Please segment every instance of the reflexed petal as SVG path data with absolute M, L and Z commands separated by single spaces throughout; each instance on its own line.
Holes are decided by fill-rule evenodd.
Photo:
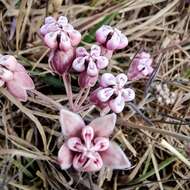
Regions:
M 135 94 L 134 90 L 130 88 L 127 88 L 122 90 L 122 95 L 125 100 L 126 101 L 130 101 L 134 100 L 135 96 Z
M 90 53 L 91 56 L 97 56 L 95 57 L 100 56 L 101 50 L 100 46 L 96 45 L 92 45 Z
M 120 43 L 120 37 L 117 32 L 114 32 L 112 35 L 111 39 L 107 41 L 106 46 L 106 48 L 110 50 L 114 50 L 117 49 Z
M 14 56 L 8 55 L 3 55 L 5 56 L 1 56 L 0 59 L 0 65 L 2 65 L 11 71 L 15 71 L 17 65 L 17 61 Z
M 16 80 L 19 85 L 23 87 L 22 88 L 26 89 L 27 90 L 31 90 L 35 88 L 33 81 L 30 77 L 26 72 L 15 72 L 14 75 L 14 80 Z
M 104 89 L 100 89 L 97 93 L 97 97 L 101 102 L 105 102 L 108 101 L 113 94 L 114 93 L 114 89 L 112 88 L 102 88 Z
M 82 137 L 85 143 L 87 148 L 90 148 L 91 142 L 94 137 L 94 132 L 93 128 L 89 126 L 85 126 L 82 130 Z
M 127 37 L 123 34 L 120 34 L 120 43 L 118 47 L 118 49 L 122 49 L 126 47 L 128 45 L 128 41 Z
M 23 65 L 19 64 L 20 63 L 17 63 L 15 71 L 18 72 L 26 72 L 27 74 L 27 72 Z
M 109 101 L 109 105 L 112 111 L 116 113 L 119 113 L 123 111 L 125 104 L 124 98 L 119 95 L 120 96 L 118 96 L 114 99 Z
M 123 73 L 119 74 L 116 76 L 116 81 L 119 87 L 120 88 L 124 87 L 125 83 L 126 85 L 127 79 L 128 81 L 127 75 L 126 75 Z
M 103 25 L 103 26 L 99 28 L 96 32 L 96 41 L 102 44 L 104 44 L 106 41 L 109 34 L 109 33 L 113 32 L 113 31 L 112 27 L 107 25 Z
M 72 163 L 73 157 L 72 153 L 67 146 L 65 142 L 61 147 L 58 153 L 58 161 L 60 165 L 60 167 L 64 170 L 65 170 L 71 167 Z
M 94 139 L 94 142 L 95 144 L 93 148 L 92 147 L 93 151 L 98 151 L 96 152 L 103 151 L 104 151 L 108 149 L 109 147 L 109 139 L 104 137 L 98 137 Z
M 8 70 L 3 67 L 0 67 L 0 79 L 2 79 L 4 81 L 8 81 L 12 80 L 14 76 L 13 74 L 14 73 Z
M 103 69 L 108 66 L 109 61 L 108 60 L 105 56 L 100 56 L 96 58 L 97 62 L 96 62 L 98 69 Z
M 101 77 L 100 81 L 100 85 L 103 87 L 107 87 L 111 85 L 115 85 L 116 84 L 116 80 L 114 75 L 110 73 L 104 73 Z
M 79 57 L 83 57 L 89 55 L 85 48 L 83 47 L 80 47 L 76 48 L 76 56 Z
M 116 114 L 112 113 L 113 114 L 109 114 L 102 117 L 99 117 L 93 120 L 89 125 L 90 126 L 94 129 L 95 136 L 98 137 L 109 137 L 112 133 L 115 126 L 116 120 Z
M 78 136 L 81 132 L 82 127 L 86 126 L 85 125 L 84 121 L 82 119 L 79 115 L 72 112 L 68 111 L 64 109 L 63 108 L 60 112 L 60 122 L 62 130 L 62 132 L 64 135 L 69 137 L 74 136 Z
M 123 151 L 122 150 L 116 143 L 112 142 L 111 141 L 109 148 L 105 151 L 100 153 L 101 156 L 103 161 L 104 165 L 109 167 L 113 169 L 126 169 L 131 167 L 131 163 L 130 162 Z
M 85 150 L 85 148 L 81 141 L 81 139 L 77 137 L 72 137 L 67 140 L 67 145 L 70 150 L 78 152 L 81 152 Z
M 70 30 L 72 31 L 68 31 L 70 39 L 71 39 L 71 42 L 72 46 L 76 46 L 80 43 L 81 39 L 81 33 L 79 31 L 75 30 Z
M 90 59 L 89 62 L 87 69 L 87 74 L 90 76 L 97 76 L 98 74 L 98 70 L 96 64 L 92 61 L 94 60 Z
M 85 71 L 81 73 L 79 77 L 79 85 L 81 88 L 85 88 L 92 87 L 96 84 L 96 82 L 98 79 L 98 75 L 94 76 L 90 76 L 85 72 L 87 71 Z
M 52 49 L 57 48 L 57 38 L 58 32 L 50 32 L 46 34 L 44 38 L 44 41 L 48 47 Z
M 67 51 L 72 47 L 71 44 L 71 42 L 68 36 L 63 32 L 61 32 L 60 41 L 59 46 L 60 50 Z
M 27 101 L 27 94 L 25 89 L 21 87 L 19 83 L 16 82 L 18 81 L 10 80 L 12 81 L 7 81 L 6 84 L 8 91 L 17 99 L 24 102 Z
M 73 69 L 79 72 L 81 72 L 85 70 L 85 57 L 76 57 L 78 58 L 74 58 L 76 59 L 74 60 L 72 65 Z

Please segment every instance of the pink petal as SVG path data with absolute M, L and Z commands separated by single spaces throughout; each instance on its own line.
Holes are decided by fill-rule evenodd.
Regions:
M 118 33 L 116 32 L 115 31 L 112 35 L 111 39 L 107 41 L 106 46 L 107 49 L 112 50 L 118 49 L 118 47 L 120 43 L 120 37 Z
M 134 90 L 130 88 L 127 88 L 122 90 L 122 95 L 125 100 L 126 101 L 130 101 L 134 100 L 135 96 L 135 94 Z
M 72 47 L 71 44 L 70 38 L 63 32 L 61 32 L 60 41 L 59 46 L 60 50 L 67 51 Z
M 61 169 L 65 170 L 71 167 L 72 163 L 73 157 L 72 153 L 67 146 L 65 142 L 61 147 L 58 153 L 58 161 L 60 165 Z
M 109 34 L 109 33 L 113 32 L 113 31 L 112 27 L 105 25 L 103 25 L 103 26 L 99 28 L 96 32 L 96 41 L 102 44 L 104 44 L 106 41 Z
M 116 80 L 113 74 L 109 73 L 104 73 L 101 77 L 100 81 L 100 85 L 103 87 L 107 87 L 111 85 L 115 85 L 116 84 Z
M 81 39 L 81 33 L 76 30 L 72 30 L 68 32 L 69 34 L 69 38 L 70 36 L 72 46 L 76 46 L 80 43 Z
M 6 85 L 8 90 L 13 96 L 19 100 L 24 102 L 27 101 L 27 94 L 25 89 L 21 87 L 19 83 L 15 80 L 11 80 L 11 81 L 6 82 Z
M 85 126 L 82 130 L 82 137 L 85 143 L 87 148 L 90 148 L 92 139 L 94 138 L 94 132 L 93 128 L 89 126 Z
M 96 45 L 93 45 L 91 48 L 90 55 L 92 56 L 96 56 L 94 57 L 100 56 L 101 50 L 100 46 Z
M 114 50 L 110 50 L 106 48 L 103 46 L 101 46 L 101 55 L 107 57 L 107 59 L 111 59 L 111 58 L 113 54 Z
M 123 49 L 124 48 L 128 45 L 128 41 L 127 37 L 123 34 L 121 34 L 120 37 L 120 43 L 118 47 L 118 49 Z
M 87 74 L 90 76 L 97 76 L 98 74 L 98 70 L 96 64 L 92 61 L 94 60 L 90 59 L 87 69 Z
M 81 152 L 85 151 L 85 148 L 81 141 L 81 139 L 77 137 L 72 137 L 67 140 L 67 145 L 70 150 L 77 152 Z
M 126 85 L 127 79 L 128 81 L 127 75 L 126 75 L 122 73 L 120 75 L 119 73 L 116 77 L 116 81 L 119 87 L 120 88 L 124 87 L 125 83 Z
M 0 67 L 0 79 L 2 79 L 4 81 L 8 81 L 12 80 L 14 76 L 13 74 L 14 73 L 8 70 L 3 67 Z
M 60 23 L 65 25 L 69 22 L 68 21 L 67 17 L 63 16 L 60 16 L 57 22 L 60 24 Z
M 126 169 L 131 167 L 131 163 L 130 162 L 123 151 L 122 150 L 116 143 L 112 142 L 111 141 L 109 148 L 105 151 L 100 153 L 101 156 L 104 164 L 105 166 L 110 167 L 113 169 Z
M 76 56 L 79 57 L 83 57 L 89 55 L 89 54 L 84 47 L 80 47 L 76 48 Z
M 119 113 L 123 111 L 125 104 L 124 98 L 119 95 L 116 97 L 116 98 L 110 101 L 109 100 L 109 105 L 112 111 L 116 113 Z
M 73 69 L 79 72 L 83 72 L 85 69 L 85 57 L 76 57 L 78 58 L 74 58 L 76 59 L 74 60 L 72 65 Z
M 98 62 L 96 62 L 98 69 L 103 69 L 108 66 L 109 61 L 108 60 L 107 58 L 103 56 L 100 56 L 96 58 L 96 61 Z
M 112 113 L 113 114 L 109 114 L 105 116 L 94 119 L 89 125 L 90 126 L 94 129 L 95 136 L 98 137 L 109 137 L 112 133 L 115 126 L 116 120 L 116 114 Z
M 112 88 L 102 88 L 104 89 L 100 89 L 97 93 L 97 97 L 101 102 L 105 102 L 108 101 L 113 94 L 114 93 L 114 89 Z
M 78 136 L 80 134 L 81 130 L 85 125 L 84 121 L 82 119 L 79 115 L 72 112 L 68 111 L 64 109 L 63 108 L 60 112 L 60 122 L 62 130 L 63 135 L 70 137 L 73 136 Z
M 85 72 L 87 71 L 85 71 L 81 73 L 79 77 L 79 84 L 81 88 L 85 88 L 92 87 L 96 84 L 96 82 L 98 79 L 98 75 L 94 76 L 90 76 Z
M 52 49 L 57 48 L 57 40 L 58 32 L 50 32 L 46 34 L 44 38 L 44 41 L 48 47 Z
M 0 59 L 0 65 L 4 66 L 5 67 L 9 70 L 11 71 L 15 71 L 17 65 L 17 61 L 14 56 L 8 55 L 3 55 L 5 56 L 1 56 Z
M 26 68 L 25 70 L 24 66 L 19 63 L 17 63 L 15 71 L 18 72 L 26 72 L 27 74 Z
M 17 81 L 18 84 L 23 88 L 27 90 L 31 90 L 35 88 L 33 81 L 30 77 L 26 72 L 15 72 L 14 75 L 14 80 Z
M 73 167 L 78 171 L 83 171 L 84 170 L 83 167 L 85 164 L 89 164 L 90 163 L 87 157 L 86 156 L 82 156 L 84 155 L 80 153 L 78 155 L 77 153 L 74 157 L 73 162 Z
M 94 141 L 95 144 L 93 148 L 92 147 L 93 151 L 99 151 L 97 152 L 101 151 L 104 151 L 108 149 L 109 147 L 109 139 L 104 137 L 96 137 Z
M 45 18 L 45 24 L 55 23 L 56 21 L 54 17 L 50 16 L 49 16 Z

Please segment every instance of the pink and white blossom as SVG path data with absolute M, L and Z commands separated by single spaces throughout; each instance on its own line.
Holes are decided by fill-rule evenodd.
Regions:
M 65 110 L 61 110 L 60 115 L 60 121 L 62 129 L 62 132 L 66 139 L 64 143 L 61 147 L 58 153 L 58 161 L 62 169 L 66 170 L 72 166 L 78 171 L 87 172 L 92 172 L 99 171 L 103 167 L 109 167 L 113 169 L 125 169 L 131 167 L 131 164 L 125 154 L 119 146 L 115 143 L 110 141 L 109 137 L 112 133 L 115 126 L 116 120 L 116 114 L 110 114 L 103 117 L 98 118 L 92 121 L 90 124 L 86 125 L 83 120 L 80 116 L 72 112 Z
M 107 25 L 102 25 L 96 32 L 96 40 L 100 45 L 101 43 L 102 50 L 102 54 L 109 58 L 111 58 L 113 51 L 120 49 L 121 49 L 125 48 L 128 44 L 128 40 L 126 36 L 119 30 L 116 28 L 112 28 L 111 26 Z
M 151 66 L 153 61 L 149 53 L 143 52 L 141 52 L 137 54 L 132 61 L 128 71 L 127 77 L 128 75 L 129 80 L 137 80 L 142 79 L 149 75 L 153 72 L 153 67 Z
M 127 82 L 127 76 L 124 74 L 123 73 L 119 74 L 115 77 L 113 74 L 109 73 L 104 73 L 101 78 L 99 84 L 99 88 L 97 89 L 91 94 L 90 99 L 94 104 L 104 110 L 108 110 L 105 112 L 109 112 L 111 110 L 116 113 L 120 113 L 124 109 L 125 103 L 126 102 L 131 101 L 135 98 L 135 94 L 134 90 L 130 88 L 126 88 L 125 86 Z
M 17 61 L 13 56 L 9 55 L 0 55 L 0 87 L 3 86 L 7 87 L 7 90 L 16 98 L 21 101 L 26 101 L 27 99 L 27 90 L 31 90 L 34 89 L 34 84 L 32 80 L 23 66 L 17 62 Z
M 98 78 L 99 72 L 99 70 L 106 68 L 109 62 L 107 58 L 103 56 L 99 55 L 101 54 L 101 48 L 97 45 L 93 45 L 91 48 L 90 53 L 88 53 L 84 47 L 78 47 L 76 50 L 76 57 L 74 61 L 73 62 L 72 66 L 74 70 L 81 73 L 79 77 L 79 83 L 80 87 L 84 88 L 85 87 L 90 87 L 94 86 Z
M 51 69 L 56 73 L 60 75 L 62 75 L 69 70 L 72 65 L 72 63 L 75 57 L 75 52 L 73 48 L 72 48 L 67 51 L 53 50 L 50 52 L 49 59 L 49 64 Z
M 66 51 L 73 47 L 77 46 L 80 43 L 81 39 L 81 35 L 79 31 L 75 30 L 71 24 L 69 24 L 67 18 L 63 16 L 60 16 L 57 21 L 55 18 L 54 18 L 50 16 L 45 19 L 45 24 L 41 27 L 39 32 L 43 39 L 46 45 L 51 49 L 56 49 L 56 48 L 60 50 Z

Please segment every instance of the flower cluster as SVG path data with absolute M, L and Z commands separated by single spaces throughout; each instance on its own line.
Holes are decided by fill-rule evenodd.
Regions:
M 7 55 L 1 55 L 0 53 L 0 87 L 5 86 L 9 92 L 19 100 L 22 101 L 26 101 L 27 99 L 27 90 L 31 90 L 34 89 L 34 85 L 32 80 L 23 66 L 19 63 L 17 61 L 14 57 L 15 56 Z

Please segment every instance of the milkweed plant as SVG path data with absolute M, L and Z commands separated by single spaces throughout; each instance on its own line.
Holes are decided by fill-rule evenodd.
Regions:
M 153 71 L 151 55 L 147 52 L 143 51 L 138 52 L 131 61 L 128 72 L 115 75 L 106 70 L 109 65 L 113 55 L 116 51 L 127 47 L 128 43 L 127 37 L 118 29 L 107 25 L 103 25 L 97 30 L 95 35 L 96 43 L 87 48 L 80 46 L 81 38 L 81 33 L 75 29 L 65 16 L 61 16 L 57 19 L 50 16 L 45 19 L 45 23 L 41 27 L 38 32 L 40 37 L 43 41 L 45 46 L 49 47 L 49 66 L 52 71 L 63 79 L 68 99 L 69 108 L 60 109 L 60 125 L 64 138 L 64 142 L 58 151 L 57 162 L 64 171 L 71 167 L 78 171 L 85 172 L 94 172 L 98 171 L 103 167 L 108 167 L 114 169 L 130 169 L 131 163 L 126 155 L 117 143 L 109 139 L 113 132 L 117 121 L 117 115 L 124 110 L 126 102 L 132 102 L 135 98 L 135 90 L 133 89 L 131 81 L 146 79 Z M 27 101 L 27 92 L 34 89 L 34 84 L 31 78 L 23 66 L 18 62 L 14 56 L 10 55 L 0 55 L 0 86 L 7 89 L 14 97 L 20 101 Z M 78 113 L 88 104 L 95 106 L 100 112 L 100 116 L 90 122 L 86 122 Z M 71 81 L 71 75 L 78 77 L 78 85 L 80 90 L 77 97 L 73 96 Z

